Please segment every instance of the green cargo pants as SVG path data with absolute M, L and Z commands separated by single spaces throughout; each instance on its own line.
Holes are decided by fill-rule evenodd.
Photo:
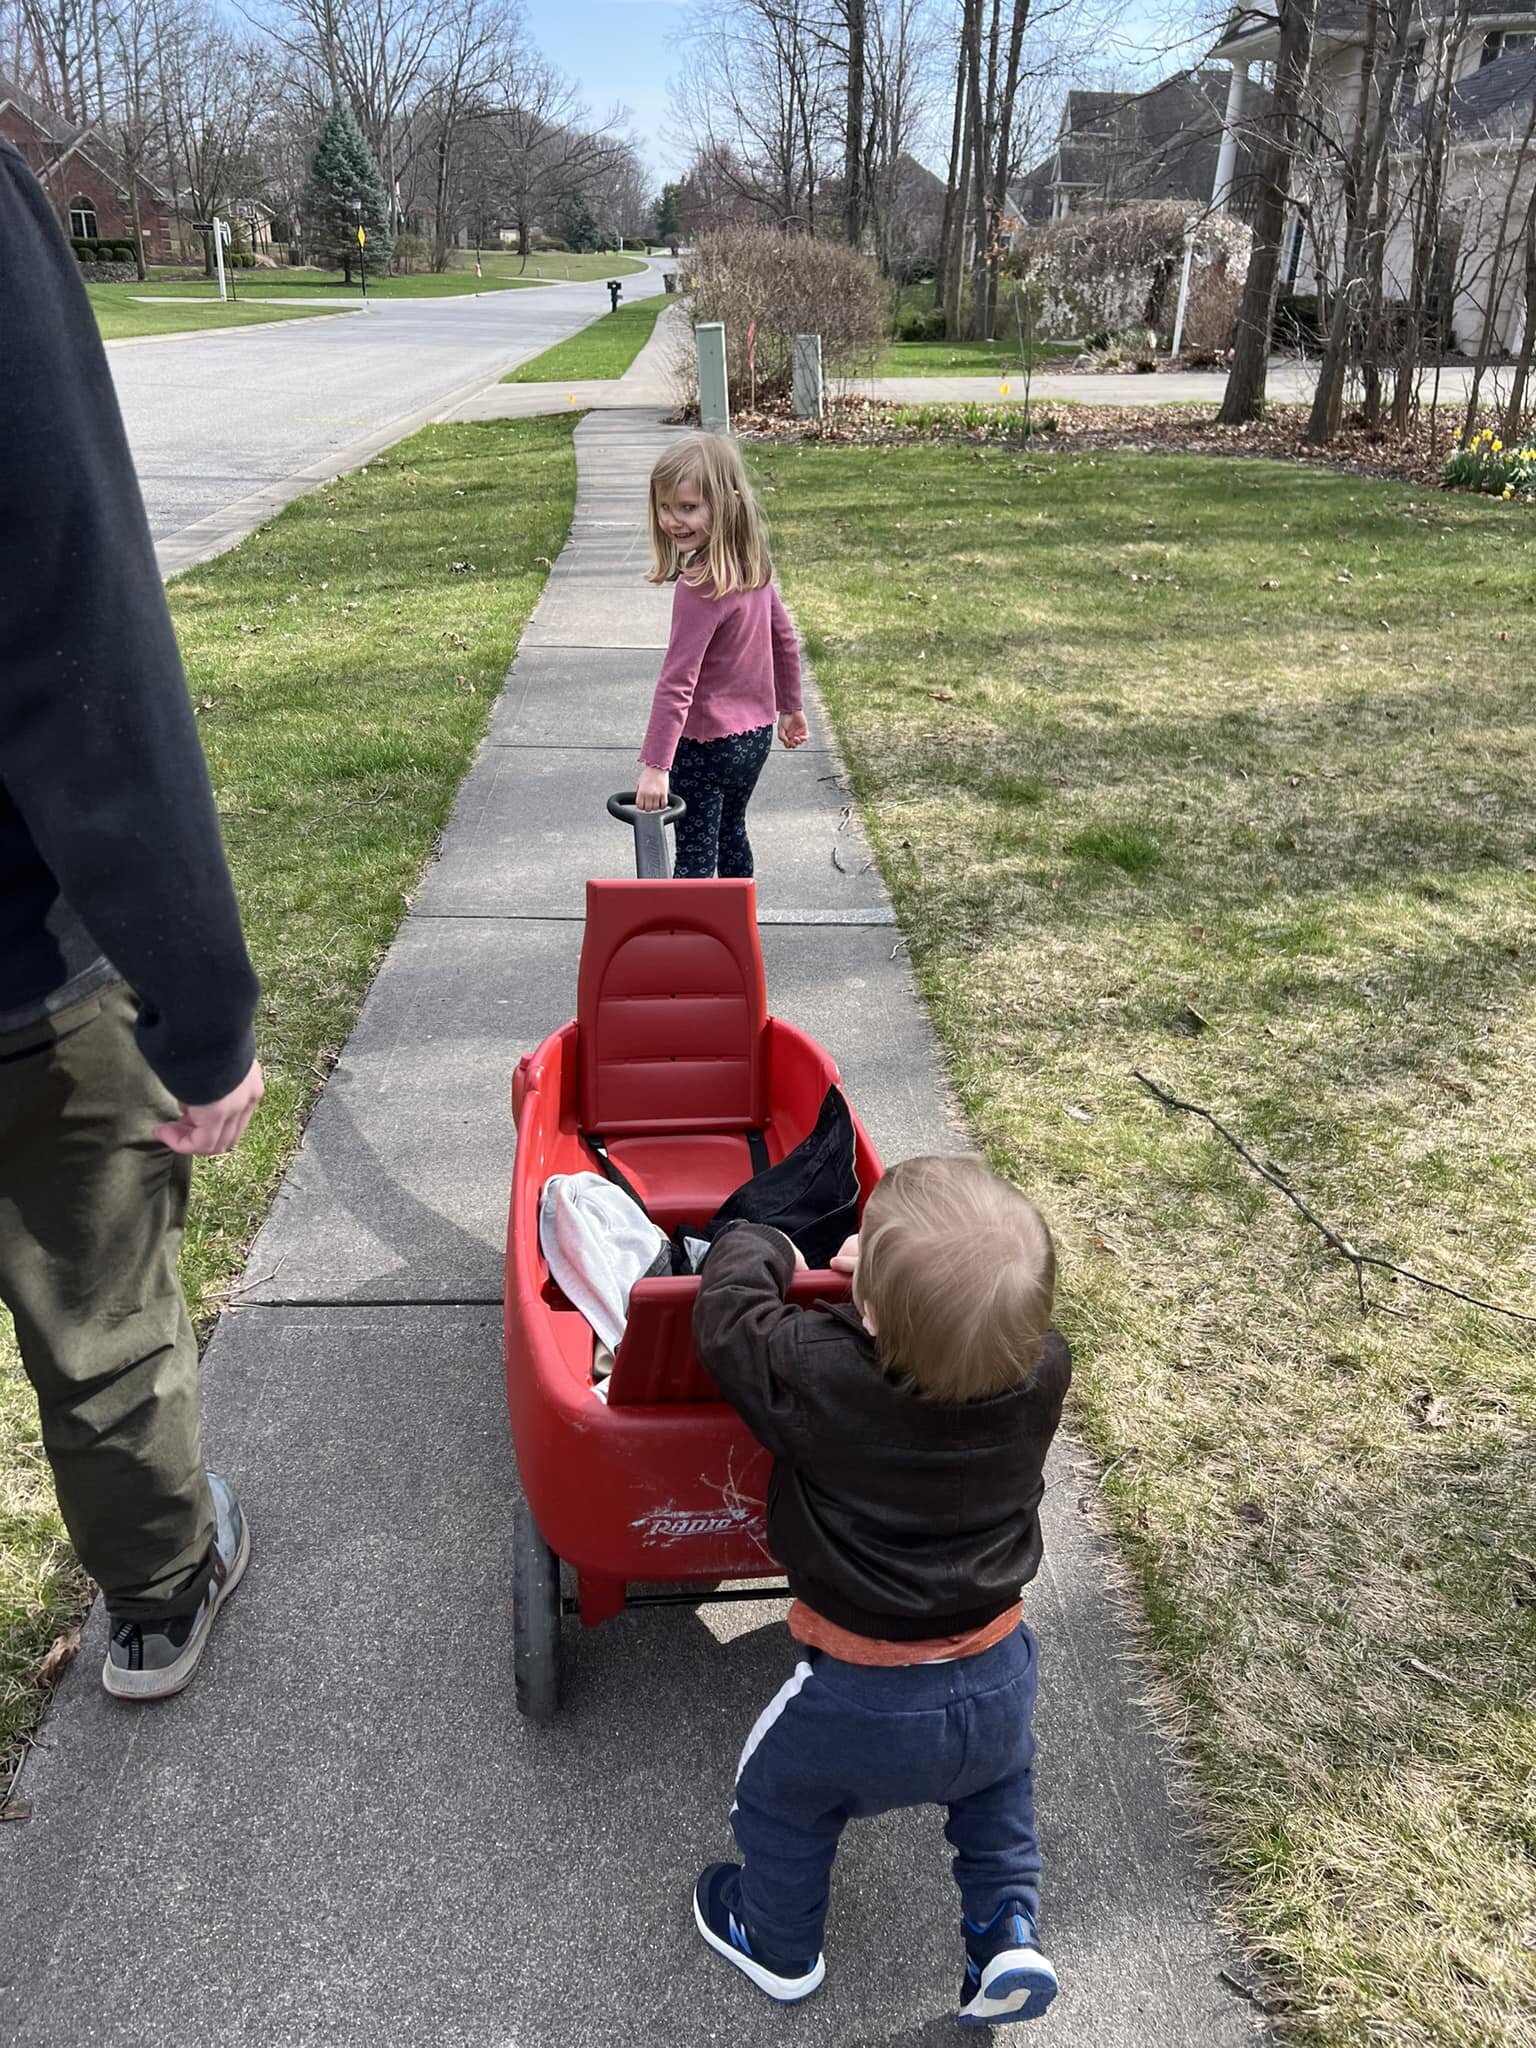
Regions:
M 64 1520 L 81 1563 L 100 1585 L 113 1618 L 151 1620 L 196 1609 L 208 1581 L 215 1520 L 200 1449 L 197 1347 L 178 1279 L 177 1258 L 190 1182 L 190 1162 L 156 1141 L 151 1129 L 179 1111 L 139 1053 L 133 1033 L 138 1004 L 119 981 L 32 1027 L 0 1036 L 0 1296 L 14 1318 L 23 1363 L 38 1398 L 43 1436 Z

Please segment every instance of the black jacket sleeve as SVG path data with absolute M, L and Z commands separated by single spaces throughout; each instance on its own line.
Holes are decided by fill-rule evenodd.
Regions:
M 202 1104 L 230 1092 L 251 1065 L 257 987 L 242 937 L 202 751 L 107 360 L 73 255 L 38 185 L 16 152 L 0 145 L 0 780 L 69 905 L 141 1000 L 140 1043 L 147 1060 L 179 1101 Z
M 793 1245 L 782 1233 L 755 1224 L 730 1224 L 714 1243 L 703 1265 L 693 1321 L 694 1346 L 703 1365 L 760 1442 L 779 1456 L 790 1449 L 805 1419 L 796 1391 L 804 1311 L 785 1302 L 784 1295 L 795 1270 Z

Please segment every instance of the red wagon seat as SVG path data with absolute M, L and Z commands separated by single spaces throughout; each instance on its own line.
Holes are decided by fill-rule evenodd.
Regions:
M 746 1133 L 763 1130 L 769 1121 L 766 992 L 752 881 L 594 880 L 587 885 L 587 915 L 578 986 L 578 1118 L 582 1131 L 604 1138 L 613 1157 L 662 1227 L 706 1219 L 754 1170 Z

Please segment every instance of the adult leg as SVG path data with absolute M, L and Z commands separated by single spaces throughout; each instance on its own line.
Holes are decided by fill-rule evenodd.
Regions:
M 685 801 L 686 813 L 674 828 L 676 840 L 674 876 L 679 879 L 708 879 L 715 875 L 719 855 L 722 791 L 716 775 L 714 749 L 722 743 L 680 740 L 670 775 L 670 792 Z
M 178 1111 L 140 1056 L 132 1034 L 137 1004 L 117 983 L 34 1028 L 0 1037 L 0 1297 L 12 1311 L 24 1366 L 37 1394 L 43 1434 L 65 1523 L 82 1563 L 101 1587 L 114 1620 L 155 1620 L 196 1610 L 211 1578 L 215 1518 L 199 1446 L 197 1347 L 179 1284 L 177 1264 L 191 1165 L 153 1139 L 152 1127 Z
M 771 726 L 740 734 L 714 744 L 727 751 L 716 771 L 721 783 L 722 803 L 719 830 L 718 872 L 722 877 L 749 878 L 754 874 L 753 855 L 746 828 L 746 810 L 772 746 L 773 730 Z

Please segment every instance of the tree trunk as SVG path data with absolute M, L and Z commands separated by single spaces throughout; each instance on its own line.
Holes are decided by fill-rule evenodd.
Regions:
M 846 240 L 856 249 L 862 243 L 866 213 L 864 123 L 866 59 L 866 0 L 845 0 L 848 41 L 847 54 L 844 226 Z
M 964 218 L 966 195 L 961 188 L 963 137 L 965 118 L 966 66 L 964 25 L 957 55 L 951 146 L 939 244 L 935 298 L 938 305 L 947 309 L 954 245 L 958 232 L 957 223 Z M 953 335 L 946 310 L 946 333 Z
M 1280 0 L 1280 38 L 1272 116 L 1275 131 L 1264 154 L 1253 231 L 1253 248 L 1236 328 L 1233 361 L 1218 419 L 1221 424 L 1238 425 L 1262 418 L 1290 185 L 1304 96 L 1309 78 L 1317 0 Z
M 989 337 L 985 282 L 989 170 L 989 128 L 995 106 L 996 41 L 999 0 L 992 0 L 992 25 L 989 40 L 989 72 L 987 86 L 983 89 L 981 70 L 982 19 L 983 5 L 977 0 L 975 31 L 970 52 L 971 149 L 973 170 L 972 337 L 983 341 Z
M 944 281 L 945 338 L 959 338 L 965 268 L 965 238 L 970 189 L 975 175 L 973 101 L 979 69 L 978 52 L 981 0 L 965 0 L 960 56 L 963 107 L 960 173 L 955 193 L 953 235 L 948 268 Z
M 1526 400 L 1536 348 L 1536 212 L 1527 218 L 1524 242 L 1524 327 L 1510 394 L 1502 425 L 1502 437 L 1509 446 L 1521 442 L 1525 424 Z
M 1335 302 L 1307 429 L 1307 440 L 1320 446 L 1336 435 L 1342 415 L 1344 374 L 1351 321 L 1361 304 L 1362 288 L 1368 289 L 1369 274 L 1379 256 L 1374 244 L 1387 233 L 1387 221 L 1378 208 L 1376 190 L 1407 58 L 1409 33 L 1415 17 L 1413 0 L 1393 0 L 1391 45 L 1387 71 L 1376 97 L 1376 109 L 1361 170 L 1361 202 L 1347 239 L 1338 295 Z
M 134 242 L 136 271 L 139 282 L 146 282 L 148 275 L 144 253 L 141 209 L 137 173 L 130 164 L 128 169 L 127 184 L 130 201 L 130 218 Z

